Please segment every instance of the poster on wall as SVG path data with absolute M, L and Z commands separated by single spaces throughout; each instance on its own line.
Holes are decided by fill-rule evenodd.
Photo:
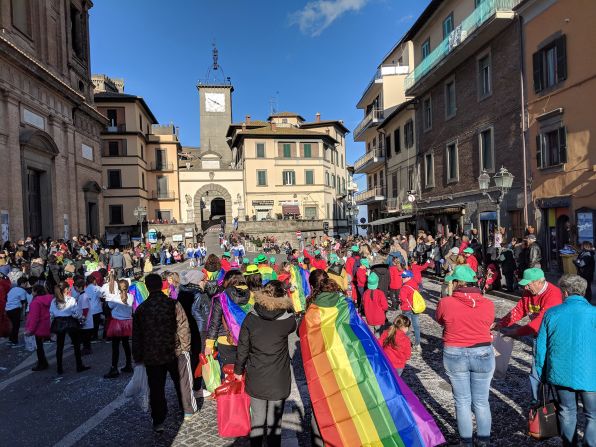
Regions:
M 146 236 L 149 243 L 153 244 L 157 243 L 157 230 L 153 229 L 149 229 Z
M 8 210 L 1 210 L 0 213 L 1 236 L 2 240 L 3 243 L 9 240 L 9 215 Z
M 588 241 L 594 244 L 594 233 L 593 212 L 581 212 L 577 214 L 577 221 L 578 237 L 580 244 L 585 241 Z
M 68 240 L 70 239 L 70 235 L 69 220 L 68 214 L 64 214 L 63 218 L 64 226 L 64 240 Z

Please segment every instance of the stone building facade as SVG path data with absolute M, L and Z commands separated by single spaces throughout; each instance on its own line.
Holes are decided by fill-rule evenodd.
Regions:
M 7 180 L 0 192 L 0 236 L 3 241 L 19 239 L 27 235 L 58 238 L 67 238 L 80 233 L 100 235 L 103 227 L 102 207 L 100 133 L 106 122 L 93 106 L 93 87 L 90 76 L 88 11 L 92 3 L 86 0 L 57 1 L 21 0 L 0 0 L 0 157 L 3 161 Z

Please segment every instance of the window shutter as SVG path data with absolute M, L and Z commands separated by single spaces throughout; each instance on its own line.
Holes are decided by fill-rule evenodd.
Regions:
M 542 154 L 543 150 L 542 145 L 542 135 L 538 134 L 536 137 L 536 148 L 537 146 L 536 152 L 537 166 L 538 168 L 542 168 Z
M 559 134 L 558 132 L 559 142 L 559 157 L 560 163 L 566 163 L 567 161 L 566 140 L 566 126 L 559 128 Z
M 543 52 L 539 51 L 533 54 L 533 71 L 534 89 L 536 93 L 540 92 L 543 88 L 542 82 L 543 76 L 542 57 L 542 53 Z
M 567 78 L 567 72 L 566 49 L 566 35 L 562 35 L 561 37 L 557 39 L 555 43 L 556 47 L 557 59 L 557 82 L 561 82 Z

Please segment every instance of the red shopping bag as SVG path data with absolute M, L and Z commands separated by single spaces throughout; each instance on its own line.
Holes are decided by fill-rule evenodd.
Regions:
M 226 380 L 221 386 L 216 389 L 215 393 L 217 401 L 217 414 L 218 432 L 221 437 L 237 437 L 248 436 L 251 428 L 250 413 L 250 398 L 245 391 L 244 377 L 242 381 L 232 381 Z
M 207 365 L 207 359 L 205 355 L 206 354 L 201 353 L 199 356 L 199 362 L 195 370 L 194 374 L 194 378 L 197 378 L 202 377 L 202 369 L 204 365 Z

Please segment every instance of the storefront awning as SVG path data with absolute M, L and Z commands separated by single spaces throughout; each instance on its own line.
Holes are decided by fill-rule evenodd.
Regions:
M 401 218 L 395 217 L 389 217 L 391 218 L 387 218 L 376 220 L 365 225 L 374 226 L 378 226 L 395 222 L 399 220 Z
M 292 215 L 296 216 L 301 214 L 300 210 L 298 205 L 290 204 L 283 204 L 282 207 L 282 214 L 285 215 Z

